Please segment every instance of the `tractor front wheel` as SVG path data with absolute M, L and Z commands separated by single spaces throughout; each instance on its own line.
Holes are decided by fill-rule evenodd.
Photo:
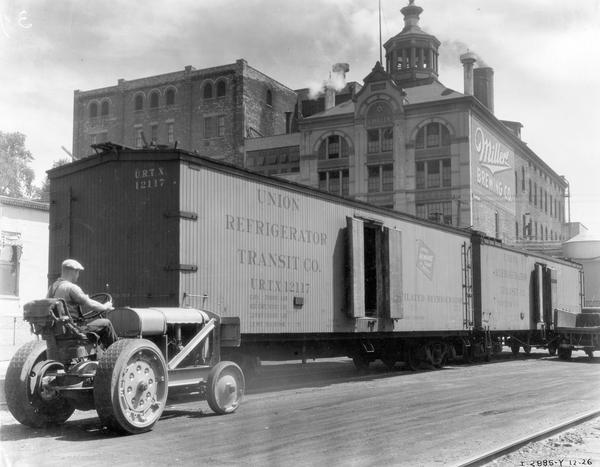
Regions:
M 158 347 L 153 343 L 145 339 L 122 339 L 110 346 L 100 359 L 94 382 L 94 403 L 100 419 L 107 427 L 116 432 L 135 434 L 149 431 L 160 417 L 165 407 L 168 391 L 168 372 L 166 363 Z
M 5 390 L 7 407 L 14 418 L 22 424 L 30 427 L 37 428 L 45 426 L 62 424 L 71 416 L 75 409 L 69 401 L 65 399 L 57 392 L 52 389 L 49 377 L 45 375 L 52 370 L 62 369 L 63 365 L 59 362 L 46 360 L 46 341 L 32 341 L 22 346 L 12 358 L 7 369 L 5 380 Z
M 213 367 L 209 374 L 207 384 L 207 400 L 210 407 L 216 414 L 225 414 L 234 412 L 237 408 L 242 400 L 245 389 L 245 382 L 243 372 L 237 364 L 227 361 L 222 361 Z

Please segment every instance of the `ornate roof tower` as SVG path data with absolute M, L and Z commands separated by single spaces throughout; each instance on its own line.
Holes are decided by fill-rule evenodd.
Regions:
M 400 33 L 387 41 L 384 45 L 386 52 L 386 69 L 401 87 L 410 87 L 428 83 L 437 78 L 438 74 L 438 49 L 441 43 L 436 37 L 425 32 L 419 27 L 419 17 L 424 9 L 414 4 L 414 0 L 410 0 L 408 5 L 401 9 L 404 19 L 405 26 Z

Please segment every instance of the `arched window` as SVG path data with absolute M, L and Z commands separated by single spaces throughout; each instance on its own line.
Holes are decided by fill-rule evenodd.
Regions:
M 159 92 L 157 91 L 153 91 L 150 95 L 150 108 L 157 108 L 159 105 Z
M 139 94 L 135 96 L 134 104 L 134 108 L 136 111 L 140 111 L 143 110 L 144 104 L 144 96 L 141 94 Z
M 329 159 L 333 159 L 346 158 L 349 156 L 349 146 L 345 138 L 339 135 L 331 135 L 325 138 L 319 147 L 319 159 L 325 160 Z
M 98 115 L 98 105 L 96 102 L 92 102 L 89 107 L 89 117 L 92 118 L 96 118 Z
M 391 152 L 393 149 L 393 114 L 391 106 L 384 102 L 375 102 L 369 109 L 367 113 L 367 152 L 370 154 L 386 152 Z
M 166 104 L 167 106 L 174 105 L 175 103 L 175 91 L 173 88 L 169 88 L 166 92 Z
M 415 149 L 421 149 L 448 146 L 450 145 L 450 134 L 448 129 L 444 124 L 437 122 L 431 122 L 419 130 L 416 137 L 415 144 Z
M 226 94 L 226 82 L 223 80 L 222 80 L 218 82 L 216 86 L 216 93 L 217 97 L 224 97 Z
M 204 87 L 203 96 L 206 99 L 208 99 L 213 97 L 213 88 L 211 83 L 209 82 L 210 83 L 206 83 Z
M 273 96 L 272 97 L 272 92 L 269 88 L 266 92 L 266 104 L 270 106 L 272 106 Z
M 109 102 L 110 101 L 106 100 L 102 102 L 101 107 L 101 115 L 104 116 L 108 116 L 109 114 Z

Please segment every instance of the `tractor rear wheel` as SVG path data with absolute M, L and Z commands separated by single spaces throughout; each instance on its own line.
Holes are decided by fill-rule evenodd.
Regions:
M 115 432 L 135 434 L 149 431 L 160 417 L 165 407 L 168 391 L 168 372 L 166 363 L 158 347 L 153 343 L 145 339 L 122 339 L 110 346 L 100 359 L 94 382 L 94 403 L 99 416 L 103 423 Z
M 239 405 L 243 397 L 245 389 L 245 382 L 243 373 L 240 367 L 233 362 L 223 361 L 213 367 L 209 374 L 207 384 L 207 400 L 210 407 L 216 414 L 226 414 L 234 412 Z
M 71 416 L 75 409 L 69 401 L 65 399 L 57 392 L 48 387 L 44 374 L 51 369 L 64 368 L 59 362 L 46 360 L 46 341 L 32 341 L 22 346 L 12 358 L 7 369 L 5 380 L 5 390 L 7 407 L 15 419 L 24 425 L 35 428 L 51 425 L 62 424 Z

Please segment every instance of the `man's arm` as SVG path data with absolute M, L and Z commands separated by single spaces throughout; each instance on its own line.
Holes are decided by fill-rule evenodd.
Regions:
M 92 299 L 86 294 L 82 290 L 79 286 L 73 284 L 70 291 L 71 299 L 78 304 L 84 308 L 86 312 L 93 311 L 107 311 L 113 309 L 112 302 L 101 303 L 97 301 Z

